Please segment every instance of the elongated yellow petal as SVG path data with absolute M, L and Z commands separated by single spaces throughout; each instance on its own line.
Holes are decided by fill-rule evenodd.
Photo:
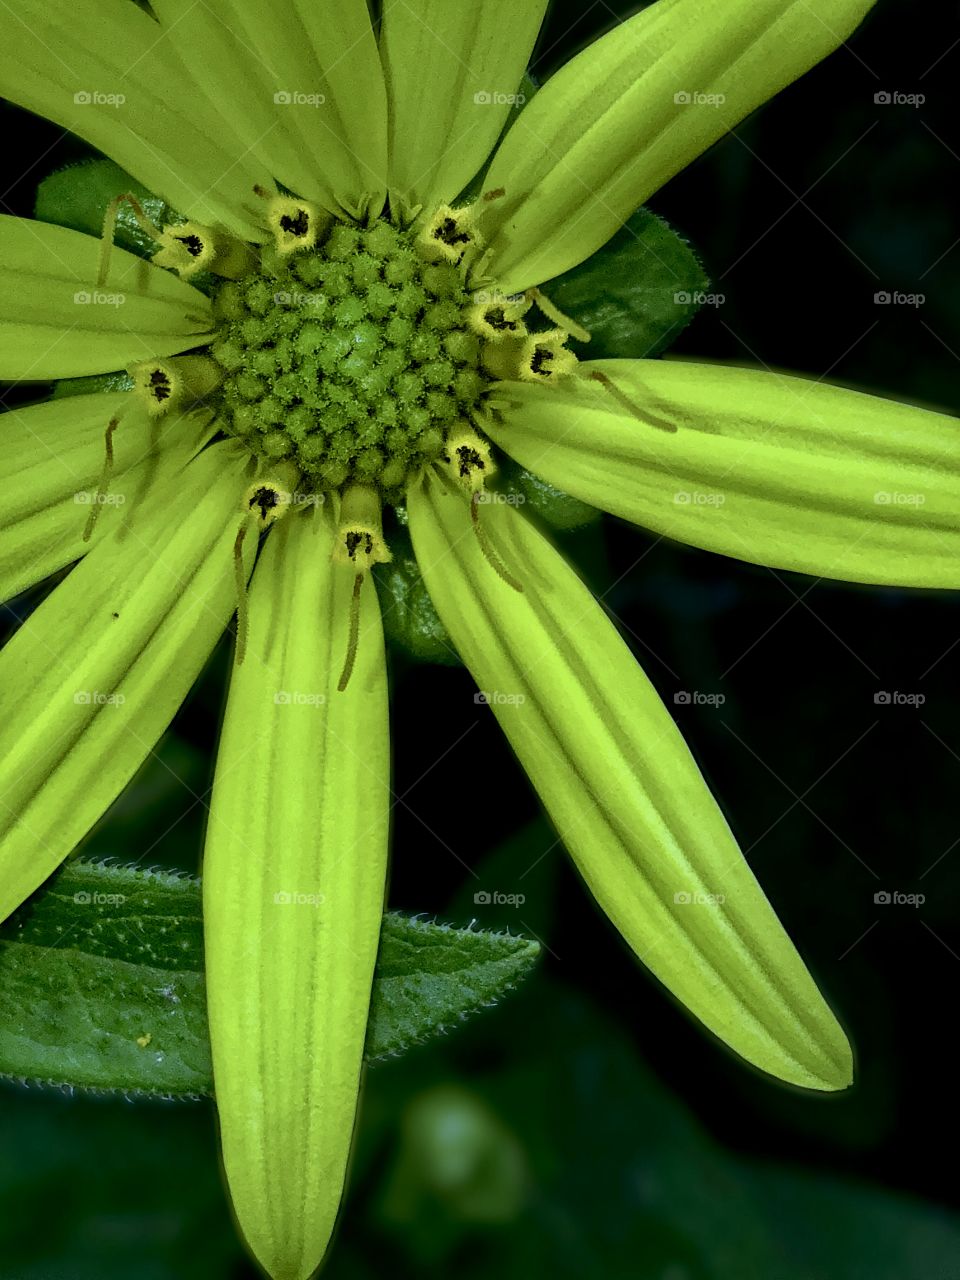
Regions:
M 321 1262 L 338 1212 L 354 1125 L 370 990 L 379 936 L 386 872 L 389 762 L 385 663 L 375 588 L 369 580 L 361 592 L 359 645 L 355 667 L 345 692 L 336 689 L 349 640 L 353 573 L 330 562 L 335 528 L 329 513 L 289 516 L 271 532 L 252 582 L 247 657 L 233 674 L 219 755 L 204 860 L 204 906 L 211 1041 L 226 1174 L 239 1224 L 252 1250 L 273 1280 L 305 1280 Z
M 286 0 L 281 4 L 252 0 L 159 0 L 155 7 L 164 29 L 164 40 L 175 48 L 207 102 L 209 114 L 224 104 L 232 126 L 243 140 L 239 154 L 249 150 L 269 172 L 299 196 L 357 216 L 381 211 L 386 188 L 387 115 L 383 74 L 365 0 Z
M 58 226 L 0 214 L 0 378 L 39 380 L 114 371 L 136 361 L 174 354 L 199 344 L 211 331 L 210 303 L 201 293 L 170 274 L 121 249 L 113 248 L 108 285 L 96 286 L 100 244 L 95 238 Z
M 175 208 L 202 223 L 221 225 L 253 240 L 264 237 L 255 215 L 254 185 L 269 184 L 269 170 L 256 163 L 232 126 L 232 100 L 214 105 L 186 71 L 157 22 L 140 7 L 125 0 L 5 0 L 3 29 L 4 41 L 0 69 L 0 95 L 51 120 L 88 141 Z M 240 96 L 248 86 L 238 82 L 232 96 Z
M 246 453 L 233 443 L 210 448 L 164 485 L 153 488 L 122 525 L 101 541 L 23 624 L 0 654 L 0 919 L 6 916 L 55 869 L 119 794 L 165 730 L 207 658 L 235 606 L 231 550 L 236 531 L 237 501 L 250 468 Z
M 214 432 L 209 411 L 170 418 L 162 427 L 124 392 L 111 392 L 68 397 L 25 408 L 11 409 L 0 418 L 4 468 L 0 476 L 0 601 L 6 600 L 87 553 L 122 518 L 125 511 L 143 500 L 148 490 L 177 472 Z M 102 494 L 97 490 L 105 458 L 105 433 L 110 420 L 119 412 L 122 424 L 112 435 L 114 462 L 109 492 Z M 91 505 L 99 503 L 102 507 L 88 542 L 84 538 Z
M 427 211 L 454 198 L 483 166 L 514 102 L 546 9 L 546 0 L 385 0 L 380 43 L 390 100 L 390 188 L 409 207 L 424 205 Z
M 568 379 L 561 389 L 502 386 L 502 415 L 491 421 L 490 434 L 524 466 L 582 500 L 680 541 L 756 563 L 849 581 L 924 587 L 960 587 L 960 422 L 946 415 L 818 382 L 764 371 L 674 361 L 612 360 L 581 365 L 582 379 Z M 614 393 L 588 378 L 598 371 L 610 380 Z
M 441 618 L 501 724 L 564 841 L 601 906 L 645 964 L 707 1026 L 747 1060 L 784 1080 L 816 1089 L 838 1089 L 850 1082 L 851 1060 L 846 1040 L 758 885 L 673 722 L 627 648 L 580 580 L 527 520 L 507 504 L 484 504 L 482 515 L 490 547 L 524 589 L 516 592 L 493 571 L 471 531 L 467 505 L 433 477 L 409 497 L 410 525 L 418 561 Z
M 873 0 L 675 0 L 658 0 L 587 48 L 552 77 L 514 123 L 493 159 L 486 185 L 504 189 L 505 197 L 490 206 L 485 223 L 493 254 L 488 268 L 504 292 L 514 292 L 543 282 L 581 262 L 603 244 L 637 207 L 734 125 L 841 44 L 869 10 Z

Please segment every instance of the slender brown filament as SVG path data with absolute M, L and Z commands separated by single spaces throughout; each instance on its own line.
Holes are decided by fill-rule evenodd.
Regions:
M 506 584 L 519 593 L 523 593 L 523 587 L 509 572 L 490 542 L 487 534 L 480 520 L 479 508 L 481 493 L 479 490 L 473 493 L 471 500 L 471 518 L 473 529 L 482 553 L 496 573 Z
M 605 387 L 624 409 L 645 425 L 650 425 L 674 434 L 678 429 L 677 425 L 652 413 L 647 408 L 642 408 L 636 404 L 605 374 L 598 370 L 594 370 L 588 375 L 590 379 L 598 382 Z
M 82 538 L 83 542 L 88 542 L 92 536 L 102 507 L 107 495 L 115 464 L 113 445 L 113 435 L 119 424 L 119 415 L 115 415 L 108 424 L 104 436 L 104 461 L 93 503 L 87 519 Z
M 249 617 L 247 581 L 243 556 L 243 547 L 249 523 L 249 519 L 244 519 L 240 525 L 234 542 L 233 555 L 234 571 L 237 602 L 237 623 L 235 657 L 235 665 L 242 665 L 246 654 L 249 626 Z
M 348 647 L 342 672 L 337 685 L 338 692 L 345 692 L 354 668 L 357 654 L 359 638 L 360 604 L 360 594 L 365 574 L 361 572 L 355 575 L 350 610 Z
M 111 200 L 107 206 L 104 217 L 101 242 L 97 283 L 99 288 L 103 288 L 107 281 L 110 253 L 113 247 L 117 219 L 120 206 L 125 202 L 131 206 L 138 225 L 145 234 L 158 243 L 162 243 L 161 233 L 148 218 L 139 201 L 131 193 L 122 193 Z

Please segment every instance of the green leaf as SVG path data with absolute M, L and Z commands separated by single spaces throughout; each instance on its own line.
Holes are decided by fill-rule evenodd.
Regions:
M 546 291 L 555 305 L 592 333 L 589 345 L 572 340 L 571 346 L 582 359 L 656 356 L 673 342 L 697 312 L 710 281 L 693 249 L 675 230 L 645 207 L 638 209 L 616 235 L 585 262 L 551 281 Z
M 527 511 L 531 511 L 555 529 L 563 531 L 581 528 L 598 520 L 602 514 L 598 509 L 576 498 L 515 463 L 506 457 L 504 469 L 504 486 L 518 501 L 515 505 L 523 505 Z
M 110 159 L 97 159 L 70 166 L 51 174 L 39 184 L 35 204 L 35 217 L 41 221 L 54 223 L 99 237 L 102 232 L 105 211 L 110 201 L 120 194 L 129 193 L 137 198 L 148 218 L 158 226 L 181 218 L 163 199 L 154 195 Z M 118 209 L 115 243 L 142 256 L 151 256 L 155 246 L 153 240 L 139 227 L 130 204 L 124 203 Z
M 0 1074 L 66 1085 L 159 1094 L 196 1095 L 212 1092 L 202 959 L 201 895 L 198 881 L 181 876 L 85 862 L 69 863 L 51 884 L 0 927 Z M 458 1022 L 464 1015 L 496 1001 L 529 971 L 539 952 L 538 943 L 507 935 L 453 929 L 389 912 L 384 919 L 366 1050 L 368 1060 L 394 1054 Z
M 399 647 L 416 660 L 447 665 L 460 665 L 460 657 L 438 615 L 424 583 L 406 531 L 401 527 L 390 533 L 391 561 L 377 566 L 374 572 L 380 599 L 382 619 L 385 637 L 390 644 Z

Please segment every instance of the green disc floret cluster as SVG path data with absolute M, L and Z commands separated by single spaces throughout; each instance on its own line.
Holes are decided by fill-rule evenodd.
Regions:
M 226 372 L 222 389 L 224 426 L 263 460 L 292 459 L 313 491 L 324 492 L 353 482 L 376 485 L 388 493 L 441 454 L 448 429 L 471 414 L 490 378 L 480 366 L 480 338 L 466 326 L 469 298 L 460 267 L 450 262 L 429 262 L 410 233 L 378 219 L 365 228 L 336 222 L 322 243 L 285 258 L 266 250 L 258 271 L 220 286 L 213 301 L 218 330 L 211 353 Z

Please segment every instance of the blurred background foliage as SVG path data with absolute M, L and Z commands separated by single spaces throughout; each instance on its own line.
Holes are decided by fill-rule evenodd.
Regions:
M 775 907 L 848 1028 L 857 1050 L 858 1082 L 844 1097 L 811 1097 L 756 1076 L 695 1027 L 640 968 L 583 890 L 465 671 L 392 659 L 396 806 L 391 906 L 539 936 L 545 962 L 521 992 L 451 1037 L 369 1071 L 347 1210 L 328 1276 L 604 1276 L 651 1280 L 953 1280 L 960 1275 L 960 1208 L 951 1158 L 957 1134 L 954 995 L 960 972 L 960 628 L 957 596 L 853 588 L 755 568 L 676 546 L 610 520 L 557 538 L 609 609 L 677 718 Z M 723 304 L 703 309 L 674 352 L 796 370 L 955 411 L 960 333 L 960 246 L 957 242 L 959 8 L 882 0 L 849 46 L 770 103 L 650 202 L 696 246 Z M 0 1088 L 0 1277 L 4 1280 L 237 1280 L 254 1275 L 236 1242 L 220 1189 L 211 1106 L 72 1097 L 9 1085 Z M 86 844 L 88 852 L 195 870 L 230 651 L 224 643 L 154 758 Z M 88 151 L 54 127 L 5 105 L 2 124 L 17 144 L 7 162 L 6 211 L 28 214 L 41 177 Z M 635 5 L 556 0 L 534 69 L 541 77 Z M 875 305 L 879 290 L 924 293 L 921 308 Z M 478 889 L 524 894 L 522 907 L 474 904 Z M 925 93 L 922 108 L 875 104 L 876 92 Z M 924 694 L 922 707 L 876 704 L 879 690 Z M 723 706 L 675 704 L 678 691 L 723 693 Z M 876 904 L 877 892 L 923 893 L 921 907 Z

